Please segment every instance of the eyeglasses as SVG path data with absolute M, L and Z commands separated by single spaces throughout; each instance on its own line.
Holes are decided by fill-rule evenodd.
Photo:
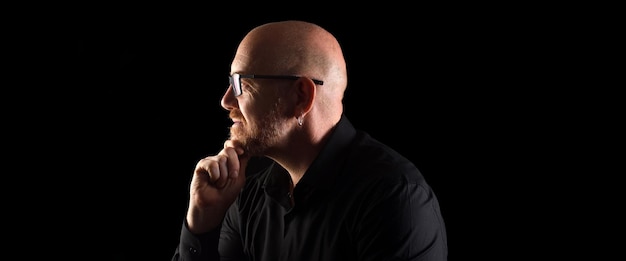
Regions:
M 240 74 L 236 73 L 229 76 L 229 82 L 232 87 L 234 94 L 234 96 L 238 96 L 242 94 L 242 90 L 241 79 L 244 78 L 252 78 L 273 79 L 278 79 L 295 80 L 301 78 L 301 76 L 285 75 L 253 75 L 255 74 L 248 75 Z M 319 85 L 323 85 L 323 81 L 314 79 L 311 80 L 315 83 Z

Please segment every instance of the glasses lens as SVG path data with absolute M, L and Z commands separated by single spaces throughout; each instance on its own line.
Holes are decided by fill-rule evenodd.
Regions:
M 231 76 L 229 76 L 229 81 L 233 91 L 234 95 L 234 96 L 238 96 L 242 94 L 241 84 L 240 79 L 240 75 L 238 74 L 234 74 Z

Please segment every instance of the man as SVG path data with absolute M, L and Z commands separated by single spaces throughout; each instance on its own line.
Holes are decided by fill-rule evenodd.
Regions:
M 341 47 L 333 35 L 317 25 L 302 21 L 282 21 L 264 24 L 251 30 L 239 45 L 231 65 L 230 85 L 220 102 L 233 121 L 228 139 L 219 153 L 198 161 L 191 181 L 188 211 L 181 232 L 180 241 L 172 260 L 325 260 L 447 260 L 447 245 L 446 232 L 436 196 L 415 165 L 392 149 L 353 127 L 343 112 L 343 97 L 347 84 L 347 70 Z M 258 172 L 245 174 L 250 157 L 265 157 L 272 160 L 270 166 Z

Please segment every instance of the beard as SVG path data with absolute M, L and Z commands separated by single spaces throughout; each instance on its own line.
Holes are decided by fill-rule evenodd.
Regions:
M 261 113 L 261 117 L 253 119 L 249 122 L 248 118 L 244 118 L 239 110 L 232 110 L 230 113 L 230 118 L 234 118 L 241 119 L 243 124 L 236 128 L 230 128 L 230 139 L 238 142 L 242 145 L 245 154 L 252 156 L 263 156 L 272 145 L 277 143 L 282 136 L 280 131 L 284 129 L 283 124 L 286 122 L 281 114 L 281 105 L 279 99 L 267 113 Z

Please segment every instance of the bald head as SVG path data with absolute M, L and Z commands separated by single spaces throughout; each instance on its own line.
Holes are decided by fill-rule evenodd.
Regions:
M 242 69 L 244 73 L 267 74 L 286 74 L 303 76 L 324 81 L 323 87 L 318 91 L 325 103 L 334 103 L 342 99 L 347 83 L 346 65 L 341 48 L 336 38 L 322 27 L 308 22 L 293 21 L 283 21 L 264 24 L 253 29 L 244 37 L 237 50 L 231 69 L 235 72 Z

